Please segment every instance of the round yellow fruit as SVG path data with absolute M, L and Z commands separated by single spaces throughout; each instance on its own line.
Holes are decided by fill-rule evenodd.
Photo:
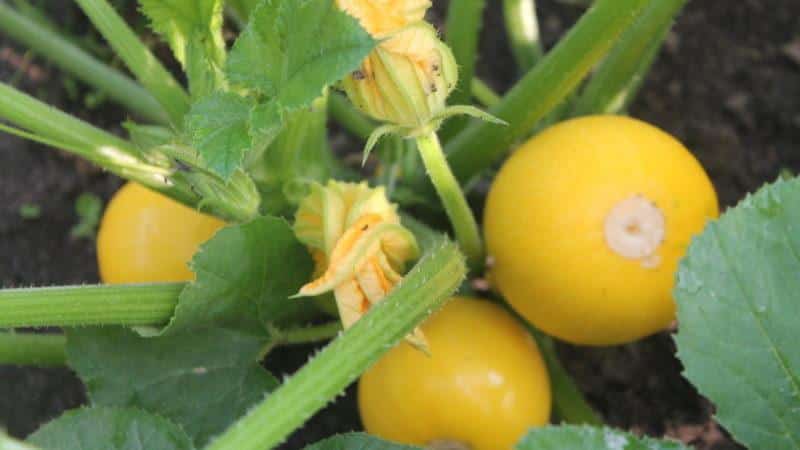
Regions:
M 140 185 L 132 182 L 123 186 L 114 196 L 106 208 L 101 222 L 97 240 L 97 252 L 100 275 L 104 283 L 178 282 L 191 280 L 194 276 L 188 267 L 188 263 L 200 245 L 213 236 L 225 224 L 218 219 L 205 215 Z
M 484 211 L 484 227 L 488 250 L 493 260 L 492 277 L 497 287 L 519 313 L 546 333 L 576 344 L 607 345 L 626 343 L 666 328 L 675 318 L 675 305 L 671 293 L 678 260 L 683 256 L 692 236 L 701 231 L 707 221 L 718 216 L 718 202 L 713 186 L 700 164 L 679 141 L 659 129 L 642 121 L 620 116 L 592 116 L 561 122 L 528 141 L 508 159 L 493 182 Z
M 536 344 L 524 328 L 507 312 L 500 307 L 484 300 L 456 298 L 422 325 L 422 330 L 428 341 L 430 357 L 406 343 L 399 344 L 362 376 L 359 385 L 359 410 L 366 430 L 385 439 L 408 444 L 429 445 L 439 448 L 461 448 L 475 450 L 510 450 L 529 428 L 547 423 L 550 415 L 551 397 L 548 374 Z

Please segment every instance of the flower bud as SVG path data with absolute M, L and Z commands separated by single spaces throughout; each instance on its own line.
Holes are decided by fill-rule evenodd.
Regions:
M 420 22 L 395 35 L 375 48 L 364 61 L 360 69 L 347 76 L 341 84 L 353 104 L 368 115 L 378 120 L 413 130 L 426 126 L 445 110 L 447 97 L 456 86 L 458 74 L 456 62 L 450 48 L 438 38 L 434 29 L 428 23 Z
M 401 279 L 407 262 L 417 257 L 418 249 L 414 236 L 402 226 L 394 204 L 389 202 L 382 188 L 370 188 L 364 183 L 357 184 L 331 181 L 324 187 L 317 184 L 313 185 L 311 193 L 301 202 L 295 218 L 294 231 L 299 240 L 308 246 L 317 264 L 316 279 L 301 287 L 298 296 L 314 296 L 333 290 L 343 327 L 348 328 L 367 312 L 370 306 L 382 300 Z M 414 345 L 424 347 L 424 338 L 418 329 L 408 339 Z
M 430 0 L 337 0 L 337 6 L 358 20 L 363 28 L 376 39 L 383 39 L 415 23 L 422 21 L 427 10 L 431 5 Z

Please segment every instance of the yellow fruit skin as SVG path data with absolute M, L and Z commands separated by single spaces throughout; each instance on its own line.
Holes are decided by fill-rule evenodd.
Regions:
M 97 239 L 97 253 L 101 280 L 108 284 L 125 283 L 168 282 L 188 281 L 194 278 L 187 264 L 200 245 L 209 239 L 226 224 L 220 220 L 200 213 L 175 201 L 135 183 L 127 183 L 114 196 L 104 212 Z
M 628 342 L 665 329 L 675 318 L 675 307 L 671 292 L 678 261 L 684 254 L 692 236 L 701 231 L 707 221 L 718 216 L 718 202 L 713 186 L 699 163 L 680 142 L 657 128 L 642 121 L 620 116 L 593 116 L 567 121 L 552 127 L 525 143 L 503 166 L 491 187 L 484 214 L 484 227 L 488 250 L 494 261 L 492 276 L 498 288 L 518 312 L 543 331 L 572 343 L 590 345 L 612 345 Z M 638 194 L 656 205 L 664 217 L 664 239 L 655 252 L 658 263 L 653 267 L 615 252 L 607 243 L 604 227 L 607 216 L 615 205 Z
M 456 298 L 421 326 L 432 354 L 428 356 L 405 343 L 399 344 L 362 376 L 359 385 L 359 407 L 363 423 L 368 432 L 389 440 L 409 444 L 424 445 L 433 441 L 449 440 L 467 444 L 471 450 L 510 450 L 529 428 L 547 423 L 550 415 L 551 402 L 550 385 L 546 369 L 535 342 L 521 325 L 508 313 L 498 306 L 484 300 Z

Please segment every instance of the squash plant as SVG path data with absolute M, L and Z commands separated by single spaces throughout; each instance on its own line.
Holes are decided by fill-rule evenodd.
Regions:
M 451 0 L 444 45 L 415 9 L 382 12 L 387 15 L 402 12 L 400 30 L 437 48 L 438 60 L 414 59 L 425 71 L 408 70 L 407 60 L 386 61 L 385 46 L 398 45 L 391 33 L 361 15 L 351 1 L 317 0 L 140 0 L 140 10 L 171 49 L 184 74 L 185 84 L 168 71 L 106 0 L 76 0 L 134 78 L 110 68 L 25 9 L 0 3 L 0 30 L 126 107 L 137 120 L 125 122 L 125 139 L 48 106 L 4 83 L 0 84 L 0 130 L 74 153 L 112 172 L 229 223 L 197 251 L 189 265 L 195 277 L 190 282 L 0 289 L 0 327 L 64 327 L 64 334 L 0 333 L 0 363 L 43 365 L 69 364 L 86 384 L 91 406 L 68 412 L 42 427 L 23 443 L 0 434 L 0 449 L 273 449 L 405 337 L 413 342 L 416 327 L 458 291 L 469 291 L 464 279 L 483 270 L 482 238 L 461 187 L 481 177 L 517 143 L 549 124 L 571 116 L 623 112 L 632 100 L 671 23 L 687 0 L 597 0 L 568 34 L 545 55 L 538 40 L 533 0 L 503 1 L 508 35 L 522 76 L 509 92 L 498 96 L 473 75 L 483 0 Z M 790 341 L 798 308 L 791 295 L 797 281 L 798 182 L 789 180 L 764 189 L 725 215 L 694 242 L 680 270 L 676 292 L 681 328 L 676 340 L 690 379 L 719 406 L 719 419 L 740 440 L 754 449 L 800 449 L 800 354 Z M 330 193 L 330 179 L 356 181 L 360 176 L 333 157 L 325 136 L 329 117 L 366 142 L 367 153 L 376 146 L 380 169 L 368 180 L 415 217 L 388 204 L 376 210 L 380 221 L 337 232 L 304 229 L 298 207 Z M 565 425 L 534 429 L 517 444 L 516 449 L 680 449 L 682 444 L 639 437 L 604 427 L 559 364 L 551 340 L 534 330 L 552 379 L 554 416 Z M 341 311 L 354 294 L 341 289 L 357 259 L 367 256 L 390 261 L 385 273 L 413 259 L 413 267 L 377 294 L 355 320 L 329 318 L 334 300 Z M 280 382 L 259 365 L 277 345 L 329 340 L 328 344 L 294 375 Z M 364 434 L 337 435 L 308 447 L 317 450 L 357 448 L 414 449 Z M 229 47 L 222 32 L 226 13 L 242 31 Z M 373 252 L 375 242 L 402 244 L 403 256 Z M 440 203 L 457 242 L 436 228 Z M 362 245 L 336 252 L 339 242 L 350 230 Z M 380 80 L 394 84 L 371 91 L 362 84 Z M 323 209 L 342 212 L 335 198 L 322 201 Z M 353 226 L 322 214 L 319 223 Z M 409 78 L 425 93 L 409 91 Z M 298 292 L 323 295 L 294 298 Z M 487 111 L 471 105 L 474 97 Z

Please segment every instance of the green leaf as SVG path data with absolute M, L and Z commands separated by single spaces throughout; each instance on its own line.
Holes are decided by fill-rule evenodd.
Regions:
M 249 100 L 232 93 L 217 92 L 194 103 L 186 117 L 186 129 L 189 133 L 192 146 L 197 149 L 209 170 L 227 179 L 241 166 L 245 154 L 251 147 L 249 122 L 251 111 L 253 106 Z
M 250 117 L 250 131 L 252 146 L 255 149 L 262 149 L 267 147 L 278 135 L 282 130 L 284 118 L 284 111 L 281 105 L 276 101 L 259 104 L 251 110 Z
M 305 450 L 351 450 L 355 449 L 362 450 L 422 450 L 421 447 L 399 444 L 383 440 L 373 436 L 363 433 L 346 433 L 348 434 L 337 435 L 326 439 L 305 447 Z
M 74 238 L 81 238 L 94 239 L 101 217 L 103 207 L 101 199 L 97 195 L 87 192 L 80 195 L 76 200 L 75 207 L 75 211 L 80 221 L 70 229 L 70 236 Z
M 222 431 L 278 385 L 278 381 L 258 365 L 258 357 L 266 342 L 265 338 L 222 329 L 209 329 L 172 336 L 144 338 L 129 330 L 119 327 L 88 327 L 67 330 L 67 353 L 69 364 L 78 374 L 87 387 L 89 397 L 94 405 L 136 407 L 168 418 L 186 430 L 196 444 L 203 445 L 214 435 Z
M 140 0 L 141 10 L 150 18 L 153 28 L 164 37 L 169 44 L 176 58 L 186 70 L 190 88 L 194 98 L 206 95 L 223 84 L 222 68 L 225 60 L 225 43 L 222 35 L 223 13 L 223 2 L 219 0 Z
M 260 217 L 242 225 L 226 227 L 200 248 L 189 265 L 196 274 L 196 280 L 188 284 L 180 296 L 173 321 L 163 330 L 163 334 L 174 334 L 193 329 L 213 326 L 247 331 L 255 335 L 267 335 L 267 322 L 280 323 L 299 317 L 311 304 L 311 300 L 288 299 L 310 278 L 313 265 L 306 249 L 296 238 L 290 226 L 282 219 L 271 217 Z
M 290 110 L 310 104 L 315 98 L 319 97 L 326 86 L 341 79 L 359 65 L 376 43 L 360 26 L 356 20 L 338 9 L 333 0 L 262 0 L 251 16 L 248 26 L 235 43 L 226 65 L 226 72 L 231 82 L 261 92 Z
M 530 431 L 516 446 L 515 450 L 557 450 L 570 449 L 593 450 L 689 450 L 682 443 L 643 437 L 638 437 L 628 433 L 608 428 L 568 425 L 548 426 Z
M 46 424 L 29 437 L 29 441 L 43 450 L 192 450 L 194 447 L 184 431 L 166 419 L 135 409 L 99 408 L 85 408 L 67 412 L 60 417 Z
M 28 220 L 35 220 L 42 216 L 42 209 L 40 205 L 33 203 L 26 202 L 20 205 L 18 209 L 18 213 L 23 219 Z
M 679 269 L 675 291 L 680 326 L 676 339 L 678 354 L 685 367 L 685 376 L 717 406 L 717 418 L 740 442 L 753 449 L 785 450 L 800 449 L 800 348 L 797 344 L 800 303 L 797 296 L 800 287 L 800 179 L 774 183 L 749 196 L 715 222 L 693 241 Z

